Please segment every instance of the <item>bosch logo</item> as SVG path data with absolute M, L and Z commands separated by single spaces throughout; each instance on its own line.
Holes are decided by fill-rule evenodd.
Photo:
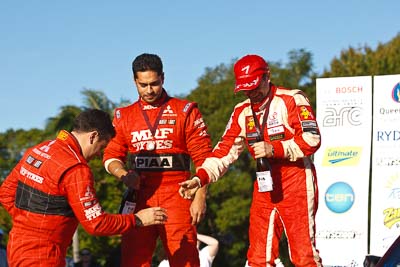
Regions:
M 327 189 L 327 190 L 325 194 L 325 202 L 327 206 L 332 212 L 337 213 L 343 213 L 349 210 L 352 206 L 354 202 L 355 196 L 354 192 L 351 186 L 348 184 L 344 182 L 338 182 L 333 184 Z

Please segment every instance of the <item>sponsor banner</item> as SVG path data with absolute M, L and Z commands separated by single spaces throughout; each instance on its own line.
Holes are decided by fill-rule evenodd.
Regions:
M 374 76 L 374 113 L 373 118 L 374 124 L 372 134 L 373 141 L 372 170 L 371 203 L 371 233 L 370 250 L 372 255 L 383 256 L 396 239 L 400 234 L 400 75 Z
M 316 218 L 316 244 L 324 264 L 334 266 L 363 266 L 363 262 L 368 251 L 368 193 L 371 146 L 372 114 L 372 78 L 368 76 L 356 77 L 330 78 L 317 79 L 317 120 L 321 133 L 321 146 L 314 157 L 318 177 L 319 195 L 319 206 Z

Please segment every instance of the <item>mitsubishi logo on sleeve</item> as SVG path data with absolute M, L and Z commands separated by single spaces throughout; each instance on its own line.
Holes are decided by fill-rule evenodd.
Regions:
M 163 114 L 168 114 L 166 113 L 170 114 L 173 114 L 174 113 L 170 106 L 171 105 L 168 105 L 163 112 Z

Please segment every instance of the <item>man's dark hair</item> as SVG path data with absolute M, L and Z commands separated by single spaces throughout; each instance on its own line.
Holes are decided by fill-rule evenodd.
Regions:
M 136 57 L 132 63 L 132 69 L 134 76 L 135 80 L 137 77 L 137 72 L 150 71 L 148 70 L 157 72 L 158 76 L 163 74 L 163 66 L 161 58 L 158 55 L 145 53 Z
M 79 255 L 91 255 L 92 254 L 90 249 L 86 248 L 82 248 L 84 249 L 81 249 L 79 253 L 81 254 Z
M 96 109 L 87 109 L 79 114 L 74 121 L 73 127 L 73 131 L 84 132 L 97 131 L 99 135 L 99 138 L 105 140 L 110 139 L 115 136 L 115 130 L 112 124 L 112 121 L 109 114 L 104 111 Z

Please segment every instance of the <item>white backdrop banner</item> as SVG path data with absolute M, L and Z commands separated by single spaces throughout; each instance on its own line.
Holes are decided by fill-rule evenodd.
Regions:
M 372 121 L 372 76 L 360 76 L 358 77 L 324 78 L 316 79 L 317 97 L 317 119 L 321 133 L 321 146 L 315 155 L 314 160 L 317 171 L 319 191 L 319 206 L 316 218 L 316 244 L 322 258 L 324 266 L 362 266 L 368 249 L 368 200 Z
M 382 256 L 400 234 L 400 75 L 385 75 L 383 76 L 374 76 L 374 112 L 372 169 L 371 215 L 371 236 L 370 249 L 372 255 Z

